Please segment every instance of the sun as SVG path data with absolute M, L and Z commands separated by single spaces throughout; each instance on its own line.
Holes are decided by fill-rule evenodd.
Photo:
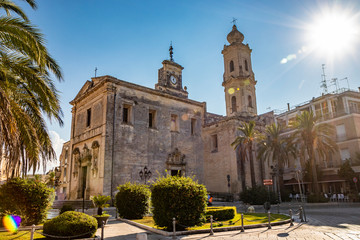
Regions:
M 353 50 L 359 37 L 359 25 L 357 19 L 357 15 L 353 15 L 348 11 L 335 7 L 329 10 L 329 8 L 317 14 L 313 20 L 307 27 L 308 32 L 307 37 L 308 44 L 311 50 L 315 51 L 322 55 L 326 55 L 328 57 L 341 57 L 347 54 Z

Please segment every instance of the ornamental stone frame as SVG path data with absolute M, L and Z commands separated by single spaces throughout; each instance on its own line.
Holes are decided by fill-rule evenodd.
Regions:
M 92 172 L 92 176 L 95 178 L 97 176 L 98 170 L 98 163 L 99 149 L 100 145 L 99 145 L 98 141 L 94 141 L 92 144 L 91 149 L 92 147 L 92 154 L 93 152 L 92 157 L 93 155 L 92 160 L 93 160 L 92 163 L 92 169 L 91 167 Z
M 185 158 L 186 156 L 179 151 L 178 148 L 175 148 L 175 149 L 172 153 L 168 154 L 168 157 L 166 163 L 166 167 L 167 171 L 171 173 L 172 170 L 181 171 L 181 175 L 184 176 L 186 175 L 186 163 Z

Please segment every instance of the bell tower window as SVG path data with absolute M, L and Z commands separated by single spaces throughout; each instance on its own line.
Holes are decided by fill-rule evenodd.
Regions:
M 252 107 L 251 108 L 253 107 L 252 102 L 252 98 L 249 94 L 248 96 L 248 107 Z
M 232 96 L 231 100 L 231 104 L 232 108 L 231 106 L 232 112 L 232 113 L 237 111 L 236 106 L 236 97 L 234 96 Z
M 245 70 L 248 71 L 248 63 L 246 59 L 245 62 Z
M 230 72 L 233 72 L 234 70 L 234 63 L 231 59 L 230 64 Z

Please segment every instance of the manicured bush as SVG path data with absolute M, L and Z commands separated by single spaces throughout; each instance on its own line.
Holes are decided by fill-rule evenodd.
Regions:
M 41 222 L 46 218 L 47 212 L 51 205 L 54 198 L 54 193 L 53 189 L 48 188 L 45 184 L 39 181 L 30 180 L 26 179 L 15 178 L 8 181 L 4 184 L 0 186 L 0 212 L 10 214 L 14 214 L 20 216 L 22 220 L 22 224 L 27 225 L 37 224 Z
M 86 238 L 93 237 L 96 232 L 98 224 L 95 218 L 84 213 L 72 211 L 68 211 L 44 223 L 43 228 L 43 233 L 54 236 L 78 236 L 75 238 Z
M 312 203 L 325 203 L 329 201 L 329 199 L 322 195 L 310 194 L 307 199 L 307 202 Z
M 120 217 L 128 219 L 140 219 L 149 212 L 150 198 L 151 193 L 147 185 L 126 183 L 126 184 L 117 186 L 118 192 L 116 195 L 116 202 L 115 204 Z
M 153 217 L 156 225 L 160 227 L 164 227 L 168 229 L 172 229 L 173 218 L 176 218 L 177 224 L 176 229 L 184 229 L 184 226 L 194 226 L 199 225 L 205 221 L 205 213 L 207 197 L 207 192 L 205 186 L 198 183 L 189 177 L 169 176 L 161 177 L 152 185 L 152 195 Z
M 212 215 L 214 220 L 219 221 L 229 220 L 234 218 L 236 214 L 236 207 L 208 207 L 206 210 L 206 218 L 209 219 L 210 217 L 210 215 Z
M 66 204 L 62 206 L 60 210 L 59 214 L 61 214 L 68 211 L 74 211 L 75 210 L 73 206 L 71 205 Z
M 253 205 L 263 205 L 264 203 L 269 201 L 269 195 L 270 197 L 270 202 L 274 204 L 276 203 L 277 199 L 275 193 L 271 191 L 268 194 L 268 189 L 263 186 L 256 186 L 252 188 L 247 188 L 242 192 L 240 194 L 240 200 L 246 203 Z

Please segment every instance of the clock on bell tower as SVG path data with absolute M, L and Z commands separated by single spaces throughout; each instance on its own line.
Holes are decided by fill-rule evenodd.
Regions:
M 188 93 L 187 91 L 183 89 L 182 82 L 182 70 L 185 68 L 173 61 L 173 48 L 171 44 L 169 50 L 170 56 L 170 60 L 166 60 L 162 61 L 163 67 L 159 69 L 158 74 L 158 82 L 159 83 L 155 84 L 155 89 L 175 96 L 184 98 L 188 98 Z

